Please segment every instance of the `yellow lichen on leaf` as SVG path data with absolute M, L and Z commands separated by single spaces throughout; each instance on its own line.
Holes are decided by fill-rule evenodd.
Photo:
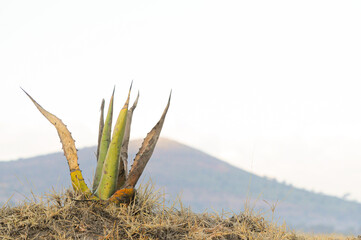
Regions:
M 134 188 L 124 188 L 115 192 L 108 200 L 114 203 L 119 204 L 123 203 L 128 204 L 129 204 L 132 199 L 134 198 L 135 192 L 136 192 Z
M 79 170 L 75 170 L 70 173 L 71 177 L 71 179 L 72 185 L 75 190 L 80 190 L 82 192 L 86 193 L 90 193 L 90 191 L 87 186 L 82 175 L 81 171 Z

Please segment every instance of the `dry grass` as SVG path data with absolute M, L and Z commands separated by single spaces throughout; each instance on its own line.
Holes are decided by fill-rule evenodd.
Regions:
M 301 233 L 298 235 L 298 239 L 307 240 L 344 240 L 359 240 L 361 239 L 360 235 L 359 237 L 345 236 L 338 234 L 326 234 L 328 235 L 322 234 L 317 234 L 315 235 L 311 234 L 307 234 Z
M 315 239 L 357 239 L 355 238 L 326 238 L 311 236 L 302 236 L 288 231 L 285 225 L 279 226 L 264 219 L 262 215 L 249 212 L 244 212 L 227 216 L 225 214 L 209 213 L 196 214 L 189 209 L 183 207 L 180 201 L 172 206 L 166 206 L 164 196 L 152 188 L 149 184 L 139 190 L 135 201 L 128 206 L 117 206 L 112 203 L 86 200 L 84 196 L 68 191 L 62 194 L 53 193 L 40 200 L 35 200 L 31 202 L 25 202 L 15 207 L 3 206 L 0 210 L 0 239 L 215 239 L 288 239 L 292 240 Z

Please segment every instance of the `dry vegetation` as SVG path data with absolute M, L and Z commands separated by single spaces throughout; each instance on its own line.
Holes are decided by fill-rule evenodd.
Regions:
M 61 194 L 55 193 L 50 194 L 43 198 L 25 202 L 17 206 L 13 207 L 6 205 L 0 209 L 0 239 L 288 239 L 292 240 L 317 239 L 358 239 L 352 238 L 329 236 L 302 236 L 288 231 L 285 225 L 280 226 L 266 221 L 262 215 L 249 212 L 244 212 L 227 216 L 214 213 L 195 214 L 189 209 L 183 207 L 180 201 L 170 207 L 165 201 L 163 196 L 159 191 L 155 191 L 152 186 L 147 185 L 139 189 L 136 199 L 128 206 L 120 206 L 104 201 L 89 201 L 83 196 L 70 191 Z

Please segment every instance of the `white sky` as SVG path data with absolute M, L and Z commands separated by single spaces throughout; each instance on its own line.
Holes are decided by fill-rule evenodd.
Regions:
M 174 89 L 171 106 L 161 135 L 195 147 L 249 171 L 283 180 L 296 186 L 339 196 L 351 192 L 351 199 L 361 200 L 361 30 L 361 1 L 306 1 L 199 1 L 195 0 L 171 1 L 11 1 L 2 0 L 0 4 L 0 160 L 12 160 L 62 150 L 55 130 L 35 108 L 19 87 L 23 87 L 45 108 L 62 119 L 73 133 L 78 148 L 96 144 L 100 102 L 104 96 L 108 102 L 114 85 L 116 85 L 115 108 L 119 110 L 124 102 L 131 80 L 134 80 L 132 100 L 140 90 L 140 100 L 134 115 L 132 133 L 134 138 L 144 137 L 157 121 L 165 106 L 170 89 Z

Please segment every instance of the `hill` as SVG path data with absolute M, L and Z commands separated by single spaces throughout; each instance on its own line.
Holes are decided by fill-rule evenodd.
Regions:
M 311 192 L 278 182 L 274 179 L 270 179 L 252 174 L 195 149 L 168 139 L 160 139 L 152 158 L 148 164 L 143 177 L 146 181 L 150 178 L 156 183 L 157 187 L 163 187 L 169 199 L 173 199 L 181 193 L 183 205 L 188 205 L 196 212 L 219 210 L 238 212 L 245 207 L 245 202 L 249 202 L 257 210 L 264 210 L 268 216 L 281 222 L 286 221 L 288 225 L 297 230 L 320 232 L 339 232 L 356 234 L 361 231 L 361 204 L 334 197 Z M 57 191 L 70 185 L 67 163 L 62 153 L 56 153 L 36 157 L 6 162 L 0 162 L 0 202 L 4 202 L 13 194 L 12 202 L 25 198 L 32 198 L 31 192 L 38 194 L 48 192 L 52 187 Z M 79 163 L 85 177 L 90 183 L 95 166 L 95 147 L 79 149 Z M 140 145 L 141 141 L 132 141 L 130 147 L 130 156 L 132 157 Z M 272 215 L 271 207 L 276 205 L 276 209 Z

